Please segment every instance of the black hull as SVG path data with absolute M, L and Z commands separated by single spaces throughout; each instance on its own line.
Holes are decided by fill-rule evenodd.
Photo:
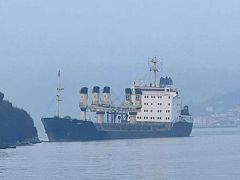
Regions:
M 123 139 L 133 139 L 148 138 L 171 137 L 185 137 L 190 136 L 192 130 L 193 124 L 188 122 L 164 123 L 147 123 L 125 124 L 105 124 L 101 125 L 99 124 L 95 124 L 89 121 L 83 121 L 75 119 L 51 118 L 43 118 L 42 122 L 45 128 L 49 141 L 53 142 L 70 141 L 87 141 L 100 140 Z

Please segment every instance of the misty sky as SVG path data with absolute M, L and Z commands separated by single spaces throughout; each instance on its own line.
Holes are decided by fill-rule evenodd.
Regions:
M 149 79 L 147 63 L 149 57 L 157 56 L 163 59 L 164 75 L 171 75 L 181 90 L 187 102 L 191 102 L 191 98 L 201 99 L 209 97 L 215 93 L 231 92 L 240 87 L 240 83 L 236 83 L 240 74 L 239 68 L 240 64 L 240 1 L 236 0 L 171 0 L 167 1 L 159 0 L 125 0 L 121 1 L 103 0 L 91 0 L 87 1 L 73 0 L 68 1 L 58 0 L 45 1 L 41 0 L 0 0 L 0 91 L 4 92 L 8 99 L 18 106 L 25 108 L 33 117 L 38 125 L 41 116 L 54 114 L 55 108 L 55 94 L 57 73 L 60 68 L 65 89 L 63 111 L 78 118 L 78 92 L 81 86 L 108 85 L 113 87 L 115 94 L 119 94 L 125 87 L 130 86 L 133 81 Z M 226 83 L 231 85 L 226 89 Z

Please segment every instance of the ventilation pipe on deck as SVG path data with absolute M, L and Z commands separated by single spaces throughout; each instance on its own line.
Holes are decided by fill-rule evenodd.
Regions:
M 103 124 L 104 122 L 104 118 L 105 112 L 101 112 L 97 111 L 96 113 L 97 117 L 97 123 Z
M 129 112 L 129 122 L 132 124 L 136 123 L 137 112 Z

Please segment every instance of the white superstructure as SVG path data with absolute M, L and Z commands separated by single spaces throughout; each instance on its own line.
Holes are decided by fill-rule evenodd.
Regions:
M 178 93 L 177 89 L 176 89 L 172 87 L 164 87 L 158 86 L 154 87 L 150 86 L 142 86 L 134 85 L 132 88 L 133 91 L 136 88 L 141 89 L 142 93 L 141 100 L 142 105 L 141 112 L 137 112 L 137 121 L 141 121 L 160 122 L 170 122 L 178 119 L 181 115 L 181 99 Z
M 141 103 L 142 107 L 140 112 L 137 113 L 136 120 L 138 122 L 167 122 L 178 121 L 181 117 L 181 99 L 179 93 L 179 92 L 173 85 L 172 79 L 168 77 L 162 78 L 161 78 L 159 83 L 156 82 L 158 69 L 157 66 L 158 60 L 154 57 L 151 62 L 151 69 L 149 70 L 153 71 L 154 75 L 154 82 L 149 84 L 141 85 L 134 83 L 133 87 L 131 89 L 134 93 L 136 89 L 140 89 L 142 94 L 141 99 Z M 135 102 L 133 97 L 132 103 L 134 104 L 137 103 Z

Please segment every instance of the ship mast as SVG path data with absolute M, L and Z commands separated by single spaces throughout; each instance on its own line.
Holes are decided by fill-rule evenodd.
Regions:
M 158 70 L 157 63 L 160 61 L 156 58 L 158 57 L 155 57 L 151 59 L 150 64 L 150 72 L 151 70 L 154 74 L 154 87 L 156 87 L 157 75 Z
M 61 81 L 60 77 L 61 77 L 60 71 L 59 69 L 58 76 L 58 82 L 57 93 L 56 97 L 57 105 L 57 117 L 60 117 L 60 104 L 62 100 L 61 97 L 61 92 L 65 89 L 61 87 Z

